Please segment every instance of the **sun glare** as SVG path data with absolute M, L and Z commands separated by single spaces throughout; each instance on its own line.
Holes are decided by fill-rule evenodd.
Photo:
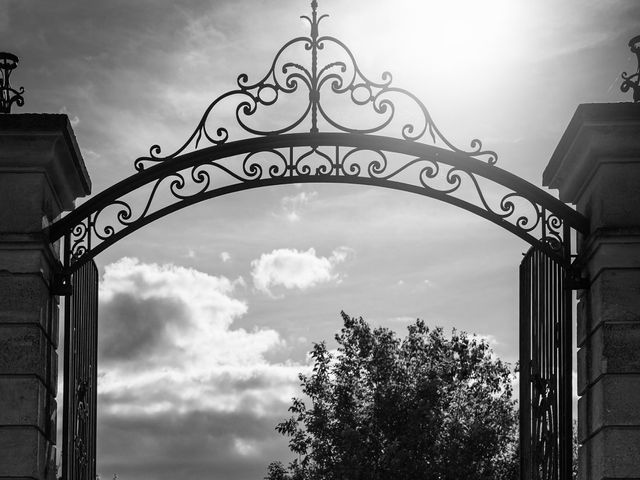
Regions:
M 428 74 L 438 71 L 446 71 L 448 76 L 466 76 L 475 82 L 491 80 L 491 68 L 507 64 L 518 54 L 521 42 L 518 30 L 521 20 L 520 2 L 516 0 L 395 0 L 396 1 L 376 1 L 376 20 L 373 26 L 378 48 L 386 51 L 387 56 L 403 70 L 407 69 L 419 74 Z

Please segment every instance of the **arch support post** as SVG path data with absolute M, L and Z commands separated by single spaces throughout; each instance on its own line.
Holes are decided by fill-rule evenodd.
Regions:
M 23 114 L 19 115 L 0 115 L 0 479 L 56 479 L 56 401 L 58 377 L 57 355 L 58 339 L 58 300 L 53 291 L 55 273 L 59 266 L 59 244 L 51 245 L 43 230 L 64 211 L 73 209 L 75 198 L 90 193 L 90 181 L 67 116 L 50 114 Z
M 543 174 L 543 185 L 558 189 L 561 201 L 575 204 L 578 211 L 590 220 L 590 234 L 578 237 L 578 262 L 588 280 L 588 288 L 579 292 L 577 313 L 578 379 L 578 413 L 579 479 L 584 480 L 640 478 L 640 104 L 621 103 L 617 104 L 585 104 L 579 106 Z

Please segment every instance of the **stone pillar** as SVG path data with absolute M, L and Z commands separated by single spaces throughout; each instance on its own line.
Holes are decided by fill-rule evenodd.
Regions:
M 579 261 L 590 287 L 580 292 L 577 316 L 578 374 L 578 407 L 579 479 L 585 480 L 618 479 L 640 479 L 640 104 L 621 103 L 617 104 L 588 104 L 579 106 L 544 172 L 543 179 L 545 186 L 559 189 L 560 200 L 571 203 L 590 220 L 590 234 L 578 239 Z
M 67 116 L 47 114 L 0 115 L 0 479 L 54 479 L 56 474 L 55 458 L 56 420 L 58 321 L 58 300 L 51 292 L 54 273 L 59 263 L 59 245 L 51 245 L 42 230 L 63 212 L 73 208 L 75 199 L 90 193 L 90 181 Z

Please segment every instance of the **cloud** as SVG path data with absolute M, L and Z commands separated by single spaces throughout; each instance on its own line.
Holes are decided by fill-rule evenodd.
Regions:
M 224 251 L 220 253 L 220 259 L 221 259 L 223 263 L 229 262 L 231 260 L 231 256 L 229 252 Z
M 109 414 L 103 415 L 100 433 L 103 439 L 98 446 L 102 451 L 131 453 L 128 461 L 124 464 L 115 456 L 100 456 L 102 479 L 111 479 L 115 472 L 120 479 L 166 480 L 206 478 L 232 480 L 259 479 L 265 475 L 267 463 L 272 460 L 283 458 L 286 454 L 279 442 L 274 442 L 273 419 L 239 412 L 229 414 L 207 411 L 195 411 L 184 414 L 128 417 Z
M 80 122 L 79 117 L 76 115 L 71 116 L 71 115 L 66 106 L 63 106 L 59 111 L 60 114 L 64 114 L 68 116 L 69 118 L 70 123 L 72 127 L 76 128 Z
M 340 276 L 335 271 L 336 265 L 343 263 L 353 251 L 346 247 L 340 247 L 332 252 L 330 257 L 318 257 L 314 248 L 310 248 L 306 251 L 299 251 L 295 249 L 277 249 L 263 255 L 251 262 L 254 287 L 263 292 L 273 296 L 271 289 L 277 286 L 281 286 L 288 290 L 296 289 L 305 290 L 319 284 L 340 280 Z
M 480 334 L 474 333 L 473 336 L 474 336 L 481 340 L 484 340 L 492 349 L 501 344 L 502 343 L 498 340 L 496 336 L 492 334 Z
M 281 204 L 282 210 L 286 219 L 291 222 L 296 222 L 300 220 L 300 212 L 303 208 L 319 195 L 316 191 L 310 192 L 303 192 L 290 196 L 286 196 L 281 199 Z
M 267 353 L 284 346 L 284 341 L 276 330 L 263 328 L 252 329 L 234 328 L 234 324 L 248 313 L 247 302 L 236 297 L 236 287 L 245 284 L 241 277 L 233 280 L 174 265 L 145 264 L 134 258 L 124 258 L 105 267 L 100 286 L 99 369 L 98 375 L 100 450 L 100 471 L 106 475 L 116 471 L 121 478 L 196 478 L 212 472 L 242 471 L 242 464 L 258 478 L 262 476 L 269 461 L 287 456 L 286 441 L 273 430 L 275 424 L 285 418 L 291 397 L 299 395 L 297 374 L 309 368 L 306 364 L 269 362 Z M 177 474 L 182 469 L 189 472 L 187 477 Z M 240 478 L 238 473 L 227 478 Z
M 393 317 L 386 320 L 390 323 L 394 323 L 409 324 L 415 323 L 416 319 L 416 318 L 409 316 L 396 316 L 398 317 Z

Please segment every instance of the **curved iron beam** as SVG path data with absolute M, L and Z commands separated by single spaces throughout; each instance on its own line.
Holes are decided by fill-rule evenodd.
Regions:
M 463 154 L 412 141 L 382 136 L 347 133 L 297 133 L 253 138 L 222 144 L 181 155 L 132 175 L 100 193 L 48 228 L 48 234 L 51 242 L 66 236 L 65 271 L 69 273 L 114 243 L 143 226 L 182 208 L 208 199 L 234 192 L 267 186 L 297 183 L 342 183 L 378 186 L 428 196 L 462 208 L 497 224 L 567 265 L 570 259 L 562 249 L 569 228 L 585 234 L 589 230 L 586 218 L 543 190 L 505 170 Z M 141 214 L 135 216 L 124 197 L 142 187 L 153 185 L 147 204 Z M 479 176 L 505 188 L 510 192 L 499 199 L 499 207 L 491 208 L 478 181 Z M 210 189 L 210 174 L 199 171 L 203 167 L 219 168 L 239 182 Z M 162 181 L 169 182 L 169 190 L 175 202 L 153 211 L 150 206 Z M 275 153 L 284 163 L 280 166 L 270 168 L 267 175 L 260 164 L 249 162 L 254 154 Z M 111 206 L 117 210 L 117 229 L 110 225 L 98 233 L 95 220 L 104 209 Z M 479 200 L 476 204 L 454 195 L 462 183 L 462 175 L 468 180 L 466 184 L 475 187 Z M 316 168 L 315 172 L 298 164 L 306 157 L 314 153 L 327 160 L 328 166 Z M 185 186 L 185 174 L 179 174 L 188 169 L 194 185 L 206 181 L 206 185 L 198 193 L 183 195 L 179 193 Z M 514 212 L 514 198 L 528 202 L 538 217 L 529 219 Z M 244 154 L 241 176 L 218 161 Z M 419 177 L 416 185 L 393 178 L 418 164 Z M 395 168 L 388 168 L 386 153 L 408 156 L 411 160 Z M 367 152 L 375 158 L 363 164 L 347 162 L 352 152 Z M 450 188 L 434 188 L 426 182 L 439 176 Z M 293 148 L 308 147 L 308 152 L 294 160 Z M 320 147 L 335 147 L 335 159 L 320 151 Z M 537 224 L 544 233 L 540 239 L 532 233 Z M 82 247 L 74 253 L 73 236 Z M 289 160 L 278 148 L 290 153 Z M 349 150 L 341 156 L 340 148 Z M 441 170 L 442 165 L 449 166 L 448 170 Z M 98 238 L 99 244 L 92 244 Z

